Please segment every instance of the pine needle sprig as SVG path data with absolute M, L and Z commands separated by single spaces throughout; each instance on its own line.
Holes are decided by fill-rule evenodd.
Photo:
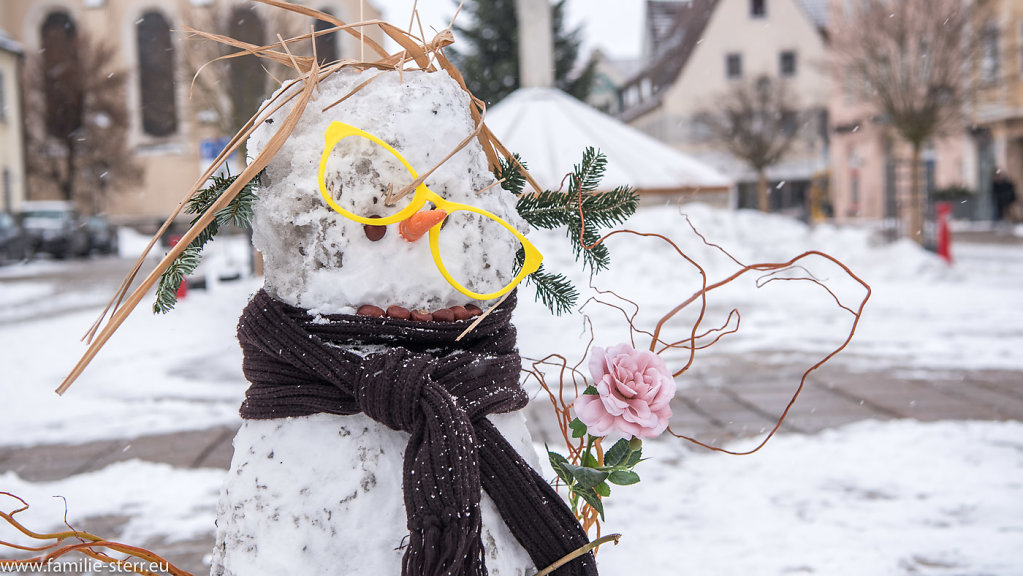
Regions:
M 605 174 L 607 163 L 606 156 L 598 150 L 592 147 L 587 147 L 584 152 L 582 162 L 574 166 L 572 174 L 570 176 L 570 192 L 576 194 L 580 191 L 584 193 L 596 190 Z
M 542 264 L 537 271 L 526 277 L 524 284 L 531 284 L 535 287 L 537 292 L 536 299 L 540 300 L 552 313 L 559 316 L 565 313 L 569 313 L 575 306 L 579 297 L 579 292 L 565 275 L 547 272 Z M 525 251 L 521 247 L 516 254 L 516 271 L 525 263 Z
M 556 229 L 564 227 L 577 261 L 581 258 L 583 269 L 596 273 L 610 268 L 610 253 L 607 247 L 599 242 L 602 235 L 600 229 L 624 223 L 637 209 L 639 198 L 636 191 L 624 185 L 605 192 L 596 191 L 606 172 L 607 159 L 599 150 L 589 147 L 584 152 L 582 162 L 574 166 L 569 178 L 569 191 L 546 191 L 520 195 L 515 207 L 520 216 L 533 227 L 539 229 Z M 542 267 L 526 281 L 537 287 L 537 297 L 556 315 L 572 310 L 578 298 L 578 292 L 568 279 L 562 275 L 544 272 Z M 502 161 L 500 173 L 504 173 L 510 163 Z
M 572 311 L 578 301 L 579 293 L 570 280 L 563 275 L 550 273 L 545 271 L 542 264 L 539 269 L 527 278 L 527 283 L 535 286 L 538 299 L 550 310 L 558 316 Z
M 520 216 L 535 228 L 554 229 L 564 226 L 579 223 L 579 194 L 548 190 L 535 194 L 522 195 L 517 202 L 516 208 Z M 587 227 L 609 227 L 624 223 L 634 212 L 638 202 L 638 196 L 632 188 L 622 186 L 607 192 L 583 192 L 582 197 L 582 211 L 585 217 Z
M 170 265 L 161 276 L 156 287 L 156 299 L 153 306 L 153 312 L 159 314 L 169 313 L 177 303 L 177 292 L 184 279 L 195 271 L 201 260 L 202 251 L 206 244 L 214 239 L 221 227 L 229 226 L 248 227 L 253 216 L 253 204 L 256 198 L 253 188 L 258 183 L 264 172 L 260 172 L 254 179 L 246 184 L 239 193 L 228 205 L 216 213 L 215 218 Z M 220 197 L 237 179 L 237 175 L 220 176 L 214 175 L 209 186 L 196 192 L 188 201 L 185 208 L 185 213 L 197 215 L 192 219 L 192 226 L 205 214 Z
M 170 312 L 175 306 L 177 302 L 177 291 L 185 277 L 193 273 L 200 261 L 202 247 L 193 241 L 171 264 L 162 274 L 156 290 L 156 299 L 153 306 L 153 312 L 161 314 Z
M 573 223 L 568 226 L 568 236 L 571 241 L 573 252 L 577 260 L 582 257 L 584 269 L 588 268 L 595 273 L 608 269 L 610 265 L 610 253 L 606 245 L 597 243 L 602 236 L 598 229 L 587 224 L 584 228 L 577 223 Z
M 513 159 L 504 158 L 500 158 L 498 167 L 494 169 L 494 175 L 496 180 L 502 181 L 502 188 L 518 196 L 523 192 L 526 181 L 520 166 L 524 168 L 527 166 L 517 153 L 513 155 Z

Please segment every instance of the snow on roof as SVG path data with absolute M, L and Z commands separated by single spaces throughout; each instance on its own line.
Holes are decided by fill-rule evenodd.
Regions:
M 0 50 L 4 50 L 16 54 L 22 54 L 23 52 L 21 45 L 10 36 L 0 27 Z
M 799 0 L 807 14 L 817 27 L 822 28 L 826 28 L 828 23 L 828 0 Z
M 731 187 L 732 181 L 715 169 L 670 147 L 558 90 L 549 88 L 523 88 L 514 92 L 486 113 L 486 123 L 493 133 L 511 152 L 520 154 L 532 175 L 541 187 L 558 190 L 564 177 L 581 160 L 584 149 L 590 146 L 596 147 L 608 157 L 607 173 L 601 184 L 607 189 L 627 185 L 643 191 L 679 191 L 700 188 L 720 189 Z

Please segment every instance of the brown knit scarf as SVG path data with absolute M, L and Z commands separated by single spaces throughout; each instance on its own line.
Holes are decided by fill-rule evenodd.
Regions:
M 516 332 L 509 320 L 516 301 L 514 294 L 459 343 L 454 340 L 465 329 L 465 322 L 426 322 L 347 315 L 312 317 L 305 310 L 284 304 L 261 291 L 254 296 L 238 321 L 238 336 L 244 353 L 243 372 L 251 384 L 241 409 L 243 419 L 266 419 L 326 413 L 345 415 L 361 413 L 393 429 L 411 433 L 404 459 L 403 489 L 410 540 L 403 561 L 402 576 L 484 576 L 486 572 L 481 536 L 480 487 L 492 497 L 509 529 L 541 569 L 587 543 L 587 537 L 563 500 L 517 453 L 485 416 L 522 409 L 529 401 L 519 384 L 520 360 L 516 347 Z M 556 571 L 559 576 L 597 576 L 595 561 L 589 552 Z

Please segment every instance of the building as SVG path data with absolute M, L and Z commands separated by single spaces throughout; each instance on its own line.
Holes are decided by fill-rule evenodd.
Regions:
M 101 198 L 82 209 L 86 211 L 104 211 L 120 222 L 156 221 L 167 216 L 190 188 L 240 124 L 251 115 L 276 84 L 255 59 L 217 63 L 205 68 L 193 86 L 193 74 L 204 64 L 220 55 L 220 49 L 207 41 L 191 39 L 179 31 L 187 26 L 211 30 L 256 44 L 274 43 L 278 33 L 286 37 L 307 33 L 312 25 L 321 31 L 329 24 L 245 0 L 3 0 L 0 4 L 0 27 L 24 48 L 26 66 L 43 66 L 45 70 L 66 70 L 61 61 L 85 38 L 110 45 L 110 69 L 127 74 L 123 97 L 127 116 L 126 144 L 142 175 L 131 187 L 106 190 L 102 168 L 97 170 Z M 303 3 L 349 22 L 380 17 L 378 11 L 359 0 L 319 0 Z M 359 40 L 342 33 L 317 39 L 317 53 L 321 60 L 359 56 Z M 60 94 L 46 93 L 46 122 L 60 122 L 61 111 L 78 104 L 59 101 Z M 40 186 L 27 192 L 32 199 L 60 198 L 61 191 Z M 382 41 L 376 30 L 369 37 Z M 60 161 L 60 154 L 53 153 L 54 161 Z M 11 94 L 6 85 L 3 94 Z
M 925 218 L 932 216 L 934 201 L 951 200 L 955 218 L 988 220 L 992 217 L 991 186 L 994 170 L 999 167 L 1007 172 L 1018 190 L 1023 182 L 1023 5 L 1017 0 L 978 0 L 964 3 L 970 9 L 970 28 L 977 32 L 975 50 L 963 54 L 968 59 L 966 84 L 969 98 L 959 124 L 944 127 L 938 136 L 925 143 L 922 156 L 921 184 L 925 198 Z M 882 221 L 893 236 L 905 234 L 908 219 L 906 215 L 911 184 L 911 148 L 869 103 L 861 88 L 841 79 L 842 71 L 836 68 L 830 107 L 832 125 L 830 186 L 836 221 Z M 831 0 L 832 24 L 839 30 L 853 5 L 847 0 Z M 926 242 L 930 227 L 923 229 Z
M 810 120 L 798 128 L 799 135 L 791 150 L 779 163 L 767 169 L 775 209 L 792 208 L 794 212 L 805 212 L 812 177 L 826 167 L 828 145 L 826 123 L 829 79 L 819 65 L 826 56 L 825 38 L 817 18 L 826 16 L 818 0 L 689 0 L 681 1 L 647 0 L 646 63 L 622 88 L 623 120 L 657 139 L 713 165 L 741 183 L 737 203 L 743 207 L 755 205 L 754 172 L 739 159 L 721 151 L 722 145 L 715 143 L 699 118 L 702 112 L 713 109 L 717 100 L 741 81 L 765 76 L 785 82 L 803 110 L 808 111 Z
M 23 55 L 21 47 L 0 27 L 0 212 L 16 212 L 20 204 L 25 198 L 25 168 L 22 123 L 22 107 L 20 91 L 20 83 Z
M 974 141 L 977 152 L 977 216 L 986 219 L 993 215 L 994 209 L 991 200 L 991 182 L 994 169 L 1004 170 L 1014 183 L 1018 198 L 1023 198 L 1023 4 L 1017 0 L 980 0 L 977 26 L 983 33 L 979 46 L 976 101 L 971 111 Z

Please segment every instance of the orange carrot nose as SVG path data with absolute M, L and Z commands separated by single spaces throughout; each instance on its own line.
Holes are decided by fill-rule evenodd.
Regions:
M 447 215 L 446 211 L 438 209 L 421 211 L 402 221 L 399 225 L 399 232 L 402 237 L 409 242 L 413 242 L 417 240 L 427 233 L 430 229 L 437 225 L 445 219 Z

